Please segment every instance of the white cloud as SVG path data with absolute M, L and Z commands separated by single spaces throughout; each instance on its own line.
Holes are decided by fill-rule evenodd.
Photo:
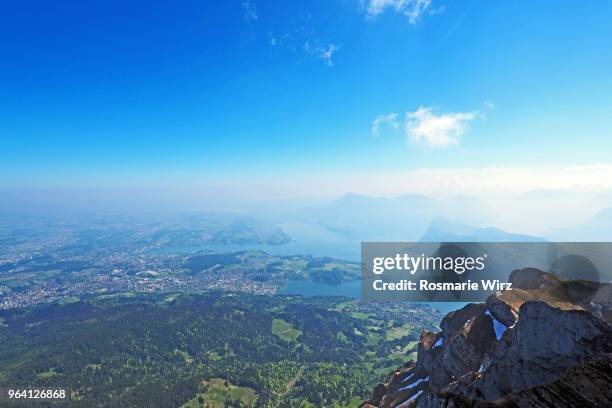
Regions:
M 330 41 L 324 41 L 320 39 L 315 30 L 307 26 L 299 26 L 293 30 L 283 33 L 271 33 L 269 36 L 269 47 L 290 51 L 294 53 L 301 51 L 308 56 L 320 60 L 330 67 L 335 65 L 334 57 L 342 46 Z
M 405 7 L 407 0 L 369 0 L 367 4 L 367 11 L 368 15 L 373 16 L 380 14 L 389 8 L 393 8 L 396 11 L 401 11 L 403 7 Z
M 324 61 L 329 67 L 333 66 L 333 59 L 332 59 L 335 53 L 339 50 L 339 46 L 335 44 L 329 43 L 331 44 L 328 44 L 327 48 L 319 48 L 319 57 L 324 60 Z
M 390 113 L 388 114 L 382 114 L 376 117 L 372 123 L 371 130 L 373 136 L 378 137 L 380 134 L 380 127 L 384 125 L 388 125 L 395 129 L 399 129 L 399 124 L 397 121 L 398 113 Z
M 445 10 L 444 6 L 436 8 L 430 8 L 432 4 L 432 0 L 367 0 L 366 11 L 367 15 L 371 18 L 375 18 L 375 17 L 389 9 L 404 14 L 408 19 L 410 24 L 415 25 L 419 20 L 422 15 L 426 13 L 430 15 L 439 14 Z
M 431 5 L 431 0 L 416 0 L 410 3 L 413 6 L 404 11 L 409 20 L 410 24 L 416 24 L 420 17 L 423 12 Z
M 427 107 L 420 107 L 416 111 L 406 113 L 405 129 L 408 140 L 417 145 L 421 145 L 430 148 L 446 148 L 458 145 L 461 138 L 468 129 L 468 123 L 479 116 L 478 111 L 470 112 L 448 113 L 435 114 L 431 108 Z
M 258 20 L 259 17 L 256 5 L 254 1 L 252 0 L 243 0 L 241 4 L 243 9 L 245 21 L 250 22 Z
M 340 49 L 340 46 L 332 43 L 329 43 L 326 47 L 315 44 L 313 45 L 310 41 L 306 41 L 302 48 L 307 54 L 315 56 L 323 60 L 325 64 L 331 67 L 334 65 L 333 58 L 334 54 Z
M 427 14 L 431 16 L 437 15 L 443 13 L 445 10 L 446 12 L 446 6 L 443 5 L 436 8 L 431 8 L 428 12 Z

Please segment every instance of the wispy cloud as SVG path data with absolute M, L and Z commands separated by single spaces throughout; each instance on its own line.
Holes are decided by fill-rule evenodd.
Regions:
M 253 0 L 243 0 L 241 4 L 243 9 L 243 12 L 244 20 L 248 22 L 252 22 L 258 20 L 259 17 L 256 4 Z
M 267 43 L 269 47 L 279 50 L 284 49 L 296 54 L 300 52 L 304 53 L 308 56 L 319 60 L 329 67 L 335 66 L 335 56 L 340 49 L 341 45 L 331 41 L 323 39 L 319 36 L 312 24 L 312 16 L 308 13 L 298 13 L 293 24 L 293 28 L 286 31 L 277 32 L 269 31 L 267 35 Z M 250 24 L 256 22 L 259 18 L 257 6 L 254 0 L 242 0 L 241 4 L 243 11 L 243 17 L 246 23 L 250 25 L 250 29 L 255 30 L 256 24 Z M 248 42 L 255 40 L 255 31 L 249 33 Z
M 366 0 L 366 7 L 365 7 L 368 17 L 373 18 L 386 11 L 389 10 L 404 14 L 408 19 L 409 23 L 413 25 L 417 24 L 422 15 L 426 14 L 430 15 L 441 14 L 445 9 L 444 5 L 436 8 L 432 8 L 432 0 Z
M 415 144 L 430 148 L 439 149 L 458 145 L 461 138 L 467 130 L 469 122 L 475 119 L 480 115 L 478 111 L 469 112 L 447 113 L 436 114 L 431 107 L 420 107 L 415 111 L 406 113 L 405 129 L 408 140 Z
M 399 124 L 397 120 L 399 114 L 395 113 L 390 113 L 388 114 L 383 114 L 376 117 L 372 123 L 371 130 L 373 136 L 377 138 L 380 134 L 380 128 L 385 125 L 391 126 L 394 130 L 399 128 Z
M 333 61 L 333 57 L 335 53 L 339 50 L 339 46 L 335 44 L 329 43 L 331 44 L 328 44 L 327 48 L 322 48 L 320 51 L 319 57 L 324 60 L 325 63 L 330 67 L 334 65 Z
M 333 57 L 336 52 L 341 48 L 338 44 L 330 43 L 326 46 L 319 45 L 316 41 L 316 39 L 314 43 L 309 40 L 304 42 L 303 49 L 307 54 L 315 56 L 323 60 L 325 64 L 331 67 L 334 65 Z

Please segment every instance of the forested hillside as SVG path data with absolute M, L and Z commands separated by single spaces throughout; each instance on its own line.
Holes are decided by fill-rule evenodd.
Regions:
M 312 298 L 238 295 L 219 292 L 206 292 L 199 294 L 118 295 L 92 298 L 68 304 L 55 304 L 0 312 L 0 387 L 22 387 L 69 388 L 73 406 L 158 406 L 175 407 L 187 403 L 191 406 L 203 406 L 200 401 L 216 401 L 222 405 L 238 406 L 287 407 L 313 404 L 319 406 L 345 406 L 365 396 L 371 388 L 389 369 L 406 361 L 413 352 L 420 330 L 433 327 L 439 316 L 427 306 L 396 307 L 377 305 L 364 305 L 342 298 Z M 400 311 L 408 317 L 399 320 L 387 319 Z

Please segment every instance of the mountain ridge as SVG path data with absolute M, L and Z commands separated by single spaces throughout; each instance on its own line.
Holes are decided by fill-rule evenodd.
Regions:
M 422 242 L 514 242 L 547 242 L 544 238 L 529 235 L 513 233 L 508 232 L 495 227 L 475 227 L 449 220 L 443 217 L 436 217 L 430 222 L 429 226 L 419 241 Z
M 568 288 L 585 283 L 561 278 L 534 268 L 525 268 L 511 272 L 510 279 L 516 290 L 497 292 L 481 304 L 472 303 L 446 315 L 441 323 L 439 332 L 423 332 L 419 341 L 417 361 L 411 361 L 389 375 L 387 382 L 376 385 L 370 398 L 362 404 L 363 408 L 415 407 L 419 408 L 458 407 L 576 406 L 589 407 L 609 406 L 612 402 L 612 391 L 600 392 L 612 389 L 612 308 L 610 302 L 611 284 L 590 284 L 598 286 L 589 298 L 578 297 Z

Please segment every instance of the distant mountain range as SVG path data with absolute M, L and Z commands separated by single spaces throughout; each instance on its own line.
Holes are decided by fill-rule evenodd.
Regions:
M 510 233 L 494 227 L 478 228 L 455 222 L 442 218 L 433 219 L 428 228 L 419 240 L 421 242 L 542 242 L 547 241 L 543 238 L 529 235 Z
M 345 235 L 358 241 L 415 241 L 419 239 L 427 228 L 432 220 L 438 217 L 443 217 L 470 224 L 479 224 L 493 220 L 493 214 L 476 199 L 464 196 L 458 196 L 451 199 L 437 199 L 421 195 L 408 195 L 392 198 L 380 198 L 354 194 L 348 194 L 327 204 L 312 207 L 303 213 L 302 218 L 309 222 L 316 222 L 331 230 Z
M 612 207 L 601 210 L 583 224 L 572 228 L 562 229 L 554 231 L 551 235 L 557 240 L 574 241 L 612 241 Z
M 311 207 L 300 213 L 299 217 L 305 222 L 322 226 L 353 241 L 401 241 L 405 242 L 424 241 L 524 242 L 559 241 L 612 241 L 612 207 L 601 210 L 582 224 L 574 227 L 552 230 L 540 236 L 509 232 L 495 227 L 500 217 L 475 197 L 459 196 L 446 199 L 440 199 L 414 194 L 390 198 L 373 197 L 357 194 L 346 194 L 338 199 L 322 205 Z

